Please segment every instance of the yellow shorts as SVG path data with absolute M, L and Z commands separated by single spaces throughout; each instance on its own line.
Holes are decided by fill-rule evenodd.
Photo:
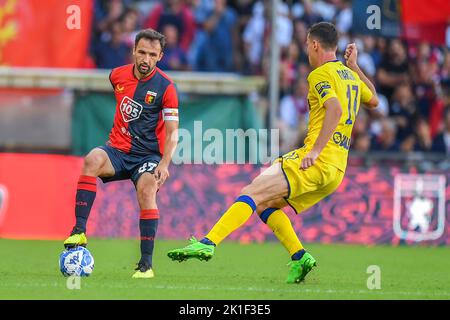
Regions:
M 273 162 L 280 162 L 284 174 L 288 183 L 288 195 L 285 199 L 291 207 L 295 210 L 297 214 L 309 208 L 336 190 L 342 181 L 345 173 L 332 165 L 316 160 L 314 165 L 305 170 L 300 169 L 302 158 L 307 154 L 303 150 L 298 149 L 288 153 L 277 159 Z

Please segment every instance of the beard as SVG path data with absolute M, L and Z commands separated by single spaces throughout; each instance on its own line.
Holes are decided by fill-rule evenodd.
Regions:
M 151 69 L 149 65 L 144 63 L 142 63 L 137 66 L 139 73 L 142 73 L 140 74 L 145 75 L 151 72 Z

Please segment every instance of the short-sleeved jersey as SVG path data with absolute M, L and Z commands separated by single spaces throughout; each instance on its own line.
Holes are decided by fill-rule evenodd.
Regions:
M 347 164 L 348 153 L 350 145 L 350 139 L 353 127 L 361 102 L 365 103 L 371 99 L 372 95 L 370 90 L 364 82 L 360 80 L 358 74 L 347 67 L 338 60 L 334 60 L 326 63 L 317 68 L 310 73 L 307 80 L 309 84 L 308 101 L 310 115 L 307 134 L 304 147 L 308 152 L 312 149 L 321 130 L 325 115 L 326 110 L 324 104 L 327 100 L 334 97 L 338 99 L 342 108 L 342 115 L 336 129 L 331 138 L 320 154 L 319 159 L 324 162 L 333 165 L 339 169 L 345 171 Z
M 162 156 L 164 152 L 165 132 L 165 127 L 164 122 L 168 120 L 173 120 L 178 121 L 178 99 L 176 87 L 173 81 L 157 67 L 145 78 L 138 80 L 134 74 L 134 64 L 130 64 L 113 69 L 110 75 L 110 81 L 114 89 L 115 97 L 117 102 L 114 123 L 109 136 L 109 140 L 107 144 L 123 152 L 138 155 L 147 155 L 151 153 L 155 153 Z

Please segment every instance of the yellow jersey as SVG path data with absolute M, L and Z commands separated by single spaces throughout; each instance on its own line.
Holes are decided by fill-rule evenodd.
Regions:
M 357 73 L 353 71 L 338 60 L 334 60 L 326 63 L 317 68 L 310 73 L 307 79 L 309 84 L 308 100 L 309 110 L 309 118 L 308 131 L 302 148 L 304 152 L 308 152 L 312 149 L 321 130 L 326 111 L 324 104 L 327 100 L 334 97 L 338 99 L 342 108 L 342 115 L 333 135 L 319 155 L 318 159 L 325 163 L 330 164 L 336 167 L 341 171 L 345 171 L 347 164 L 348 153 L 350 145 L 350 139 L 353 127 L 361 102 L 367 102 L 372 98 L 372 93 L 365 83 L 360 79 Z

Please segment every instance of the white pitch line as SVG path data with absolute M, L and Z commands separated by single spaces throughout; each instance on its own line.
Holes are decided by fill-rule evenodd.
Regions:
M 204 287 L 188 286 L 171 286 L 157 285 L 152 287 L 156 289 L 183 290 L 200 290 L 211 291 L 215 290 L 226 291 L 269 292 L 276 293 L 323 293 L 340 294 L 344 293 L 351 294 L 369 294 L 388 295 L 388 294 L 395 295 L 406 295 L 410 296 L 412 295 L 421 296 L 450 296 L 450 292 L 438 293 L 412 292 L 399 292 L 376 290 L 356 290 L 358 291 L 350 290 L 322 289 L 309 289 L 289 290 L 285 289 L 244 287 L 210 287 L 202 286 Z
M 384 291 L 383 289 L 375 290 L 347 290 L 325 289 L 304 289 L 302 288 L 289 290 L 289 289 L 264 288 L 250 287 L 222 287 L 200 286 L 187 286 L 165 285 L 149 285 L 146 283 L 145 288 L 165 290 L 191 290 L 214 291 L 230 291 L 253 292 L 280 293 L 306 293 L 329 294 L 350 294 L 359 295 L 363 294 L 376 295 L 391 295 L 414 296 L 435 296 L 450 297 L 450 292 L 440 292 L 434 293 L 398 291 Z M 57 282 L 51 283 L 28 283 L 30 284 L 17 283 L 11 286 L 10 284 L 2 283 L 1 282 L 0 287 L 63 287 L 64 285 Z M 92 288 L 104 288 L 127 289 L 133 289 L 128 286 L 117 284 L 99 285 L 83 284 L 81 281 L 81 288 L 85 287 L 87 289 Z

